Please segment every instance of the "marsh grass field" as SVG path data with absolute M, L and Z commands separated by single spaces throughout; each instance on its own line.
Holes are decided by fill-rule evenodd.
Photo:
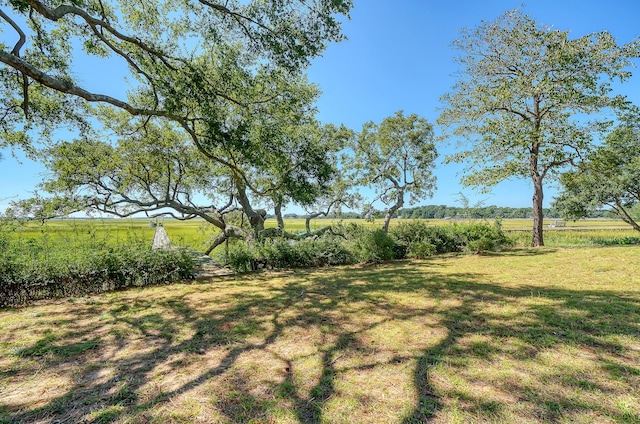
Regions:
M 261 272 L 45 302 L 24 308 L 0 310 L 0 422 L 15 423 L 422 423 L 640 423 L 640 246 L 599 246 L 579 241 L 576 247 L 567 242 L 572 234 L 590 234 L 592 240 L 636 236 L 614 221 L 598 221 L 577 229 L 572 224 L 546 232 L 549 247 L 533 249 L 517 247 L 509 251 L 479 255 L 444 255 L 425 260 L 305 270 Z M 123 239 L 135 228 L 141 238 L 154 236 L 146 221 L 120 222 Z M 163 222 L 172 240 L 197 240 L 188 233 L 199 227 L 172 227 L 173 222 Z M 70 234 L 107 237 L 95 228 L 76 227 Z M 42 228 L 23 228 L 21 237 L 35 237 Z M 504 221 L 505 230 L 519 230 L 515 222 Z
M 142 240 L 151 244 L 155 230 L 149 225 L 150 221 L 145 219 L 70 219 L 48 221 L 44 224 L 34 223 L 15 228 L 13 236 L 25 239 L 45 239 L 53 245 L 81 246 L 89 242 L 100 244 L 125 243 L 129 240 Z M 564 222 L 565 226 L 553 228 L 549 226 L 559 221 L 554 219 L 545 219 L 545 241 L 548 246 L 566 246 L 604 244 L 615 244 L 616 240 L 640 237 L 638 233 L 620 220 L 600 219 L 590 219 Z M 164 226 L 172 242 L 176 245 L 190 247 L 197 250 L 205 250 L 209 242 L 216 234 L 215 229 L 201 220 L 182 221 L 168 219 L 156 221 Z M 502 227 L 513 240 L 518 247 L 526 247 L 530 242 L 530 234 L 532 223 L 531 219 L 506 219 L 501 221 Z M 382 221 L 350 220 L 337 221 L 326 219 L 311 220 L 311 228 L 316 229 L 339 222 L 345 224 L 351 222 L 373 227 L 382 227 Z M 300 218 L 285 220 L 286 230 L 294 233 L 305 230 L 305 220 Z M 481 222 L 493 222 L 483 221 L 432 219 L 425 221 L 430 225 L 452 225 L 456 223 Z M 265 223 L 266 227 L 276 227 L 275 219 L 269 219 Z M 393 220 L 391 225 L 396 225 L 403 220 Z

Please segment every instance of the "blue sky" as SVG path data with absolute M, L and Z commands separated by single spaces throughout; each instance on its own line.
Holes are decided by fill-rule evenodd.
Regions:
M 325 122 L 342 123 L 358 132 L 366 121 L 378 122 L 402 108 L 406 113 L 416 113 L 434 123 L 438 115 L 439 98 L 453 86 L 456 67 L 453 59 L 457 52 L 450 47 L 462 27 L 476 27 L 482 20 L 491 21 L 508 9 L 520 8 L 539 22 L 561 30 L 570 30 L 575 37 L 602 30 L 610 31 L 619 43 L 625 43 L 640 35 L 640 0 L 531 0 L 523 6 L 520 0 L 356 0 L 350 21 L 345 22 L 344 31 L 349 39 L 342 43 L 330 45 L 321 58 L 316 59 L 308 71 L 309 80 L 319 85 L 323 93 L 318 103 L 320 119 Z M 456 205 L 456 194 L 462 190 L 473 203 L 482 199 L 486 205 L 525 207 L 531 206 L 532 189 L 527 181 L 509 181 L 499 184 L 488 194 L 476 194 L 470 189 L 463 189 L 459 184 L 460 165 L 443 165 L 440 160 L 452 150 L 439 146 L 440 156 L 435 172 L 438 179 L 438 188 L 433 197 L 420 203 Z M 18 161 L 9 150 L 4 150 L 0 168 L 0 210 L 7 206 L 7 198 L 28 197 L 44 171 L 39 165 L 24 159 L 17 151 Z M 86 61 L 81 63 L 77 73 L 90 89 L 107 94 L 121 95 L 128 88 L 122 78 L 124 67 L 120 64 L 110 63 L 108 67 L 102 63 Z M 636 69 L 631 80 L 621 87 L 621 91 L 640 105 L 640 69 Z M 551 186 L 545 191 L 545 206 L 549 205 L 555 192 Z

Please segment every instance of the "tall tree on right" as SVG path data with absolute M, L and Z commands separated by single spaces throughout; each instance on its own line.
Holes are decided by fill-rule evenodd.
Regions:
M 520 10 L 509 10 L 492 22 L 484 22 L 474 28 L 464 30 L 454 46 L 464 54 L 457 59 L 460 64 L 458 80 L 450 92 L 442 97 L 445 107 L 437 122 L 445 127 L 445 138 L 456 138 L 461 149 L 447 159 L 451 162 L 465 162 L 468 166 L 462 181 L 465 185 L 487 188 L 511 177 L 531 179 L 533 187 L 533 223 L 532 246 L 543 246 L 543 183 L 546 178 L 556 178 L 575 161 L 591 149 L 593 134 L 607 125 L 599 113 L 622 103 L 622 98 L 613 94 L 611 84 L 615 80 L 624 81 L 632 75 L 628 70 L 634 58 L 640 57 L 640 40 L 619 46 L 610 33 L 605 31 L 570 39 L 569 33 L 541 25 Z

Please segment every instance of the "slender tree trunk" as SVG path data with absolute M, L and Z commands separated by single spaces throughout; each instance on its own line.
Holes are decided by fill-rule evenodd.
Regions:
M 326 214 L 322 212 L 318 212 L 316 213 L 315 213 L 307 215 L 307 217 L 305 221 L 305 227 L 307 234 L 311 233 L 310 225 L 310 221 L 315 218 L 320 217 L 318 216 L 325 215 L 326 217 Z
M 540 145 L 538 141 L 539 135 L 540 123 L 537 119 L 535 127 L 535 137 L 536 141 L 531 145 L 530 164 L 530 175 L 532 179 L 534 189 L 534 193 L 532 199 L 533 224 L 532 239 L 531 246 L 534 247 L 544 246 L 543 235 L 543 183 L 544 173 L 539 173 L 538 161 L 539 147 Z M 537 115 L 539 108 L 539 102 L 537 98 L 534 98 L 534 108 Z
M 391 219 L 396 211 L 400 209 L 404 204 L 404 190 L 399 190 L 396 199 L 396 203 L 387 210 L 383 226 L 383 232 L 387 235 Z
M 532 181 L 533 179 L 534 192 L 532 200 L 533 206 L 533 229 L 531 246 L 534 247 L 544 246 L 543 233 L 543 192 L 542 177 L 538 176 L 533 176 Z

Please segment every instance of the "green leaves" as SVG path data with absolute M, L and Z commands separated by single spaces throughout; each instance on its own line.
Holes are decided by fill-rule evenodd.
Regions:
M 210 120 L 212 130 L 222 126 L 226 119 L 224 111 L 230 106 L 266 103 L 275 95 L 287 95 L 283 90 L 258 89 L 264 74 L 279 73 L 293 79 L 331 42 L 343 40 L 338 14 L 348 16 L 352 0 L 322 0 L 283 2 L 279 0 L 224 1 L 204 0 L 168 0 L 133 2 L 122 0 L 75 0 L 71 1 L 9 0 L 11 7 L 2 18 L 16 40 L 15 47 L 0 46 L 0 86 L 5 127 L 17 133 L 23 125 L 48 131 L 54 131 L 52 123 L 77 124 L 86 111 L 84 101 L 106 103 L 125 110 L 134 116 L 152 116 L 170 119 L 184 127 L 194 120 Z M 131 96 L 121 97 L 92 92 L 83 88 L 88 77 L 79 73 L 74 56 L 91 56 L 108 59 L 110 68 L 116 62 L 126 65 L 129 71 L 119 76 L 131 84 Z M 56 119 L 36 106 L 35 93 L 50 99 L 63 98 L 69 107 L 66 120 Z M 35 140 L 26 139 L 21 144 L 28 145 Z M 80 102 L 68 101 L 73 98 L 84 100 Z
M 528 176 L 533 173 L 543 177 L 563 168 L 567 164 L 589 149 L 592 136 L 590 124 L 583 119 L 573 119 L 577 114 L 591 114 L 616 106 L 617 99 L 610 95 L 610 79 L 628 79 L 631 58 L 639 56 L 638 41 L 620 47 L 608 32 L 601 32 L 570 40 L 568 32 L 555 30 L 538 24 L 528 16 L 516 10 L 506 12 L 496 20 L 464 31 L 462 37 L 453 44 L 465 54 L 458 59 L 463 65 L 461 77 L 451 92 L 442 98 L 446 106 L 438 122 L 448 128 L 447 138 L 462 137 L 466 142 L 466 154 L 459 154 L 451 159 L 468 161 L 473 172 L 485 173 L 484 167 L 488 170 L 503 167 L 503 177 L 486 180 L 486 184 L 491 185 L 511 176 Z M 522 166 L 501 166 L 505 162 L 511 162 L 510 158 L 521 162 Z M 471 178 L 466 181 L 485 181 L 485 178 Z
M 380 201 L 389 206 L 384 230 L 388 229 L 388 223 L 393 213 L 404 205 L 405 194 L 410 195 L 410 203 L 431 195 L 435 185 L 435 177 L 432 172 L 437 154 L 433 140 L 433 128 L 425 119 L 412 114 L 405 117 L 402 111 L 398 111 L 393 116 L 385 118 L 380 124 L 369 122 L 364 125 L 353 149 L 355 154 L 351 166 L 356 170 L 357 184 L 373 186 L 377 196 L 372 202 Z
M 545 178 L 555 178 L 590 150 L 595 129 L 601 130 L 606 127 L 606 121 L 588 120 L 590 116 L 620 106 L 620 98 L 612 95 L 611 81 L 628 79 L 632 59 L 640 56 L 638 40 L 620 47 L 606 30 L 574 39 L 569 38 L 569 32 L 556 30 L 539 24 L 530 17 L 517 10 L 510 10 L 492 22 L 484 22 L 476 28 L 466 29 L 454 44 L 463 54 L 458 60 L 461 65 L 461 76 L 450 92 L 441 98 L 446 107 L 437 121 L 446 128 L 442 139 L 457 139 L 462 150 L 447 159 L 468 164 L 463 183 L 485 189 L 511 177 L 530 178 L 534 187 L 534 227 L 533 244 L 542 243 L 542 183 Z
M 582 162 L 577 170 L 565 174 L 561 179 L 563 190 L 555 201 L 555 206 L 568 218 L 576 219 L 586 216 L 590 211 L 607 206 L 622 219 L 639 231 L 638 217 L 636 213 L 637 206 L 640 202 L 640 129 L 637 122 L 626 122 L 619 126 L 607 136 L 606 142 L 591 153 L 586 161 Z
M 388 192 L 382 197 L 395 200 L 395 191 L 401 190 L 411 193 L 418 197 L 426 195 L 434 188 L 435 178 L 431 174 L 437 154 L 433 140 L 433 128 L 425 119 L 412 114 L 405 117 L 402 111 L 398 111 L 392 116 L 384 119 L 379 125 L 372 122 L 365 123 L 354 148 L 355 156 L 353 165 L 358 171 L 360 184 L 373 184 L 377 186 L 380 192 Z

